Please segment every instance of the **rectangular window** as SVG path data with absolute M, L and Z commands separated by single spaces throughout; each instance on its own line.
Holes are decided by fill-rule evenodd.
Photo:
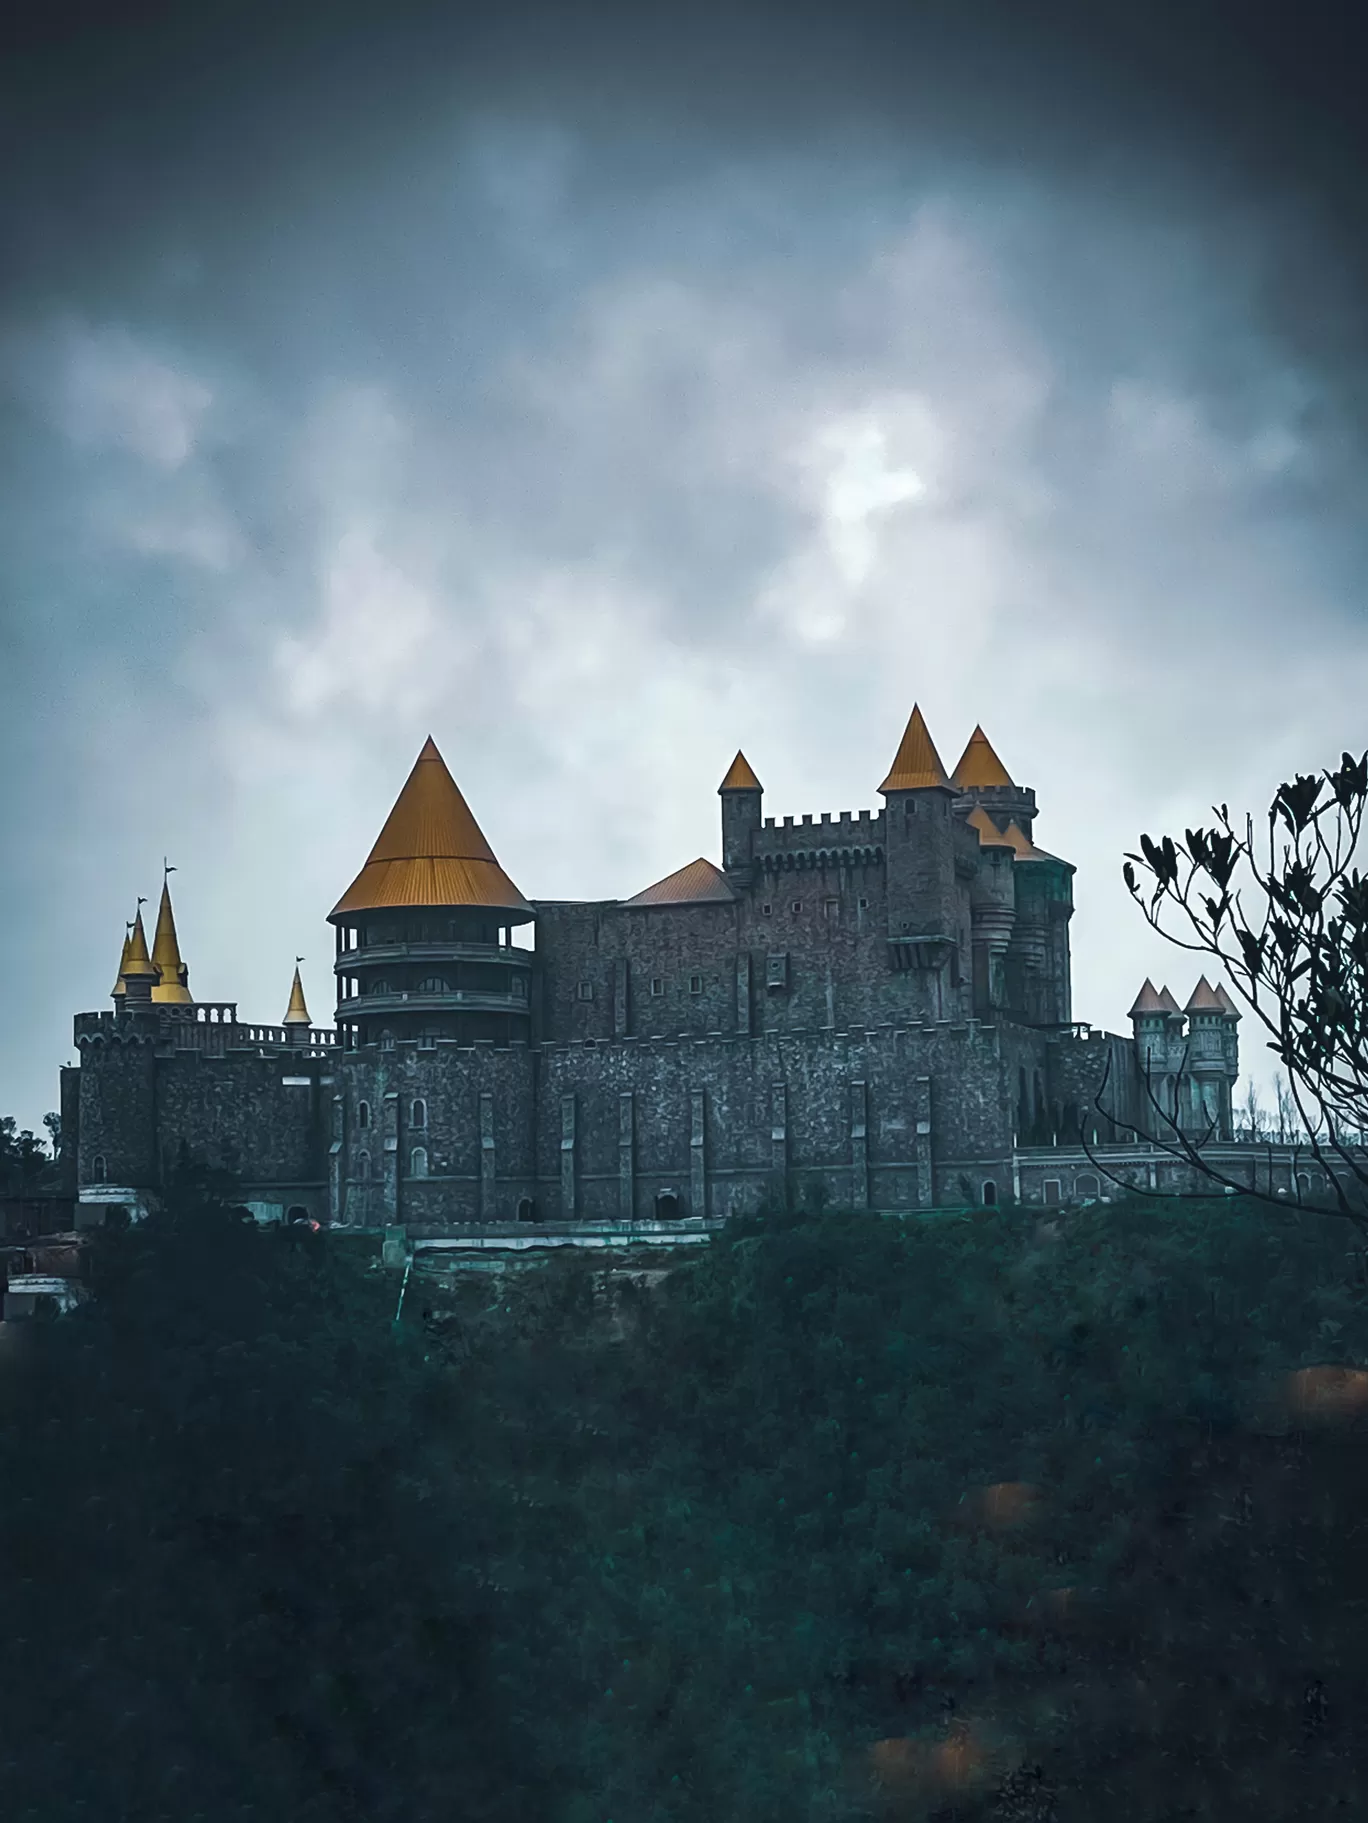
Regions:
M 663 996 L 665 989 L 664 979 L 660 978 L 652 978 L 650 991 L 653 997 L 658 997 Z
M 763 903 L 761 907 L 762 915 L 767 916 L 772 915 L 772 904 L 768 903 Z
M 701 975 L 694 974 L 690 978 L 690 993 L 695 995 L 703 993 L 703 979 Z
M 581 1001 L 591 1001 L 593 997 L 593 990 L 592 983 L 588 981 L 582 981 L 578 983 L 577 998 Z
M 858 909 L 862 911 L 868 909 L 869 902 L 867 898 L 862 897 L 857 900 Z
M 1044 1202 L 1048 1205 L 1059 1205 L 1061 1198 L 1061 1182 L 1057 1179 L 1045 1179 L 1043 1183 L 1043 1192 Z
M 791 907 L 792 912 L 796 914 L 800 913 L 802 908 L 800 901 L 793 901 Z
M 839 917 L 840 904 L 839 897 L 827 897 L 824 901 L 824 915 L 829 921 Z

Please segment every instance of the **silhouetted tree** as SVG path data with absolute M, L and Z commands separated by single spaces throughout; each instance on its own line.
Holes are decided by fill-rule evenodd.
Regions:
M 1252 816 L 1238 830 L 1226 804 L 1213 810 L 1214 826 L 1186 830 L 1184 839 L 1144 837 L 1123 868 L 1126 884 L 1152 927 L 1168 941 L 1216 961 L 1287 1071 L 1287 1093 L 1308 1148 L 1324 1171 L 1338 1212 L 1368 1231 L 1368 1165 L 1356 1140 L 1368 1123 L 1368 880 L 1360 869 L 1365 812 L 1368 808 L 1368 753 L 1357 759 L 1345 752 L 1338 769 L 1302 776 L 1280 786 L 1268 811 L 1266 837 L 1256 838 Z M 1217 1182 L 1232 1182 L 1202 1155 L 1203 1136 L 1183 1135 L 1170 1115 L 1163 1117 L 1152 1136 Z M 1163 1115 L 1157 1096 L 1150 1096 L 1155 1115 Z

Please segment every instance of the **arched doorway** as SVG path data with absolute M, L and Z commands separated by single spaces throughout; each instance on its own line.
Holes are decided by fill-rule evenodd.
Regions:
M 996 1207 L 998 1200 L 998 1188 L 995 1180 L 985 1180 L 982 1185 L 982 1204 L 986 1207 Z
M 537 1220 L 535 1202 L 530 1196 L 523 1196 L 518 1199 L 516 1210 L 516 1219 L 520 1222 L 533 1222 Z
M 680 1213 L 679 1199 L 673 1190 L 665 1189 L 656 1195 L 654 1204 L 656 1221 L 671 1221 L 679 1219 Z

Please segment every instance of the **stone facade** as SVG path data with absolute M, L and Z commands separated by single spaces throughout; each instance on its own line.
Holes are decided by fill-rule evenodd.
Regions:
M 1035 794 L 1011 783 L 978 732 L 953 780 L 946 776 L 915 713 L 878 810 L 766 820 L 761 787 L 740 756 L 721 792 L 720 868 L 700 860 L 627 902 L 522 901 L 485 846 L 476 864 L 500 884 L 477 904 L 367 904 L 365 882 L 399 866 L 381 846 L 331 917 L 337 929 L 338 1029 L 295 1024 L 265 1027 L 238 1021 L 235 1005 L 157 1001 L 131 968 L 112 1011 L 76 1017 L 80 1066 L 63 1077 L 63 1127 L 85 1204 L 150 1200 L 181 1156 L 234 1170 L 257 1210 L 374 1227 L 450 1228 L 515 1221 L 597 1222 L 726 1216 L 774 1195 L 822 1198 L 835 1206 L 903 1210 L 1023 1195 L 1021 1158 L 1029 1147 L 1127 1143 L 1141 1118 L 1149 1026 L 1124 1039 L 1075 1024 L 1068 967 L 1073 868 L 1035 846 Z M 1233 1015 L 1189 1014 L 1201 1072 L 1224 1084 L 1225 1128 L 1235 1065 Z M 1091 1105 L 1106 1064 L 1111 1063 L 1111 1121 Z M 997 771 L 976 784 L 965 761 L 986 749 Z M 441 790 L 457 791 L 430 742 L 419 763 L 441 767 Z M 1188 1080 L 1184 1058 L 1166 1049 L 1164 1074 Z M 472 845 L 484 841 L 457 794 Z

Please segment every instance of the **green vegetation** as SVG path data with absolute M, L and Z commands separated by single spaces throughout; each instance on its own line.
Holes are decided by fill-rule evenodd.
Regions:
M 1234 1201 L 1094 1208 L 1047 1226 L 1011 1209 L 925 1223 L 828 1214 L 740 1224 L 656 1287 L 604 1286 L 603 1261 L 564 1256 L 504 1281 L 413 1282 L 396 1330 L 396 1280 L 346 1236 L 254 1231 L 205 1183 L 185 1183 L 155 1224 L 101 1241 L 94 1303 L 26 1334 L 0 1361 L 0 1483 L 3 1487 L 0 1782 L 7 1816 L 22 1818 L 548 1819 L 548 1823 L 770 1823 L 867 1817 L 1316 1817 L 1362 1803 L 1365 1576 L 1354 1536 L 1367 1493 L 1356 1407 L 1368 1384 L 1368 1294 L 1332 1220 L 1279 1223 Z

